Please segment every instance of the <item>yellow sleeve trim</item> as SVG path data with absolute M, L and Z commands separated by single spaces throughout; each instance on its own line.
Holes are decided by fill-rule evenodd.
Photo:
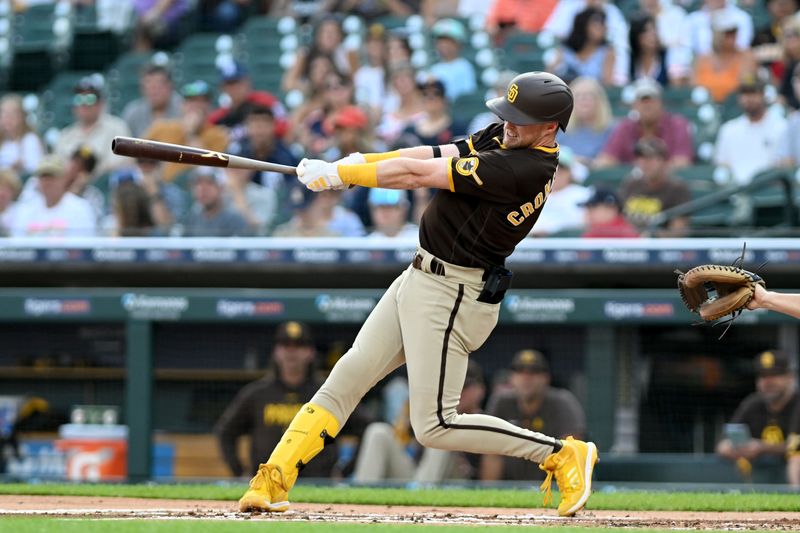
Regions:
M 367 153 L 363 154 L 364 158 L 367 163 L 372 163 L 384 160 L 389 159 L 400 157 L 400 151 L 398 150 L 382 153 Z
M 452 172 L 452 163 L 453 157 L 448 157 L 447 159 L 446 157 L 447 165 L 447 173 L 449 185 L 449 189 L 451 192 L 455 192 L 455 190 Z
M 470 155 L 476 155 L 477 153 L 474 147 L 472 140 L 472 135 L 470 135 L 466 140 L 468 147 L 470 151 Z
M 350 165 L 340 164 L 337 168 L 339 176 L 344 183 L 366 187 L 377 188 L 377 161 L 371 163 Z

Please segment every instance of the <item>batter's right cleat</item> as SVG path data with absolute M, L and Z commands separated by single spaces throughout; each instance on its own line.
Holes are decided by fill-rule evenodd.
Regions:
M 257 472 L 249 484 L 249 488 L 239 501 L 239 512 L 283 512 L 289 509 L 288 491 L 285 487 L 285 481 L 280 467 L 268 464 L 260 464 Z
M 545 492 L 544 505 L 549 505 L 551 498 L 551 492 L 552 478 L 555 477 L 561 496 L 561 500 L 558 510 L 560 516 L 573 516 L 584 507 L 591 493 L 591 486 L 593 469 L 598 459 L 597 449 L 594 443 L 576 440 L 572 437 L 568 437 L 562 441 L 561 450 L 548 456 L 540 466 L 540 469 L 547 472 L 547 476 L 540 488 Z

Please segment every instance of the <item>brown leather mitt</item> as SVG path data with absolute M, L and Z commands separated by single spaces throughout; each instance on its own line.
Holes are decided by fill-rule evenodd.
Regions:
M 676 270 L 678 277 L 677 283 L 683 303 L 692 312 L 696 313 L 705 321 L 714 321 L 730 314 L 735 318 L 743 310 L 754 295 L 756 283 L 765 287 L 765 283 L 761 277 L 754 273 L 735 266 L 715 265 L 702 265 L 693 268 L 685 273 Z

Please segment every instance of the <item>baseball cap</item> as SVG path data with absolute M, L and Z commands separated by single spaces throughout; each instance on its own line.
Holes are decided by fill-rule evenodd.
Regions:
M 549 372 L 549 365 L 546 359 L 542 353 L 533 349 L 525 349 L 516 353 L 513 358 L 510 366 L 512 371 L 519 372 Z
M 368 124 L 368 118 L 365 112 L 357 106 L 353 105 L 349 105 L 344 107 L 334 114 L 331 120 L 331 127 L 339 127 L 364 129 Z
M 438 97 L 445 97 L 446 93 L 446 89 L 444 83 L 438 79 L 434 78 L 429 78 L 418 83 L 418 88 L 424 93 L 431 92 L 435 93 Z
M 58 157 L 51 155 L 43 158 L 35 170 L 35 174 L 38 176 L 57 176 L 62 174 L 64 170 L 64 165 Z
M 190 181 L 193 183 L 200 179 L 212 181 L 219 186 L 226 184 L 226 177 L 223 171 L 219 169 L 211 167 L 197 167 L 190 173 Z
M 602 205 L 612 205 L 618 208 L 621 208 L 621 204 L 619 199 L 615 192 L 609 189 L 597 188 L 592 195 L 584 202 L 578 205 L 588 207 Z
M 633 84 L 633 96 L 634 100 L 638 100 L 650 97 L 660 97 L 662 92 L 661 85 L 651 78 L 641 78 Z
M 276 329 L 274 341 L 275 344 L 306 346 L 312 346 L 314 343 L 310 328 L 307 324 L 296 321 L 290 321 L 280 324 Z
M 463 24 L 456 20 L 451 18 L 446 18 L 438 21 L 432 26 L 432 35 L 436 38 L 449 38 L 461 43 L 466 42 L 466 31 Z
M 94 169 L 97 163 L 97 159 L 91 147 L 87 145 L 80 145 L 73 153 L 71 157 L 74 161 L 76 159 L 80 160 L 85 171 L 91 173 Z
M 668 149 L 664 141 L 658 138 L 643 138 L 637 142 L 634 148 L 634 152 L 637 157 L 642 156 L 646 157 L 653 156 L 659 156 L 663 158 L 668 158 Z
M 241 63 L 237 61 L 232 61 L 228 62 L 225 62 L 218 68 L 222 82 L 225 83 L 238 80 L 248 76 L 247 68 Z
M 711 21 L 711 26 L 713 31 L 720 32 L 726 32 L 736 30 L 738 29 L 738 24 L 735 13 L 725 8 L 716 11 L 712 14 Z
M 209 97 L 211 92 L 211 88 L 207 82 L 203 80 L 196 80 L 191 82 L 190 82 L 183 85 L 180 90 L 180 94 L 185 98 L 198 97 L 198 96 Z
M 790 372 L 790 361 L 787 354 L 779 350 L 770 349 L 757 355 L 754 362 L 756 374 L 759 376 L 769 376 L 786 374 Z
M 766 86 L 766 84 L 763 79 L 759 77 L 756 73 L 746 72 L 740 77 L 738 90 L 741 92 L 763 92 Z
M 81 78 L 76 84 L 73 91 L 75 93 L 89 93 L 97 95 L 98 97 L 102 96 L 103 87 L 104 85 L 102 76 L 98 75 L 89 75 Z
M 287 199 L 292 209 L 297 210 L 304 210 L 313 200 L 313 192 L 303 185 L 297 184 L 290 188 Z
M 368 197 L 368 204 L 372 206 L 395 206 L 406 205 L 408 201 L 406 190 L 376 188 L 371 188 Z

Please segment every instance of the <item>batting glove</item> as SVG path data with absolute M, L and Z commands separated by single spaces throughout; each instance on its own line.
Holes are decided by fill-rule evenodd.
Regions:
M 335 164 L 339 165 L 340 164 L 352 165 L 353 164 L 363 164 L 367 162 L 365 157 L 362 153 L 358 152 L 354 152 L 336 161 Z
M 346 188 L 346 184 L 344 184 L 338 174 L 338 163 L 329 163 L 322 160 L 304 158 L 297 167 L 297 174 L 299 181 L 312 191 L 317 192 L 324 190 L 340 190 Z

